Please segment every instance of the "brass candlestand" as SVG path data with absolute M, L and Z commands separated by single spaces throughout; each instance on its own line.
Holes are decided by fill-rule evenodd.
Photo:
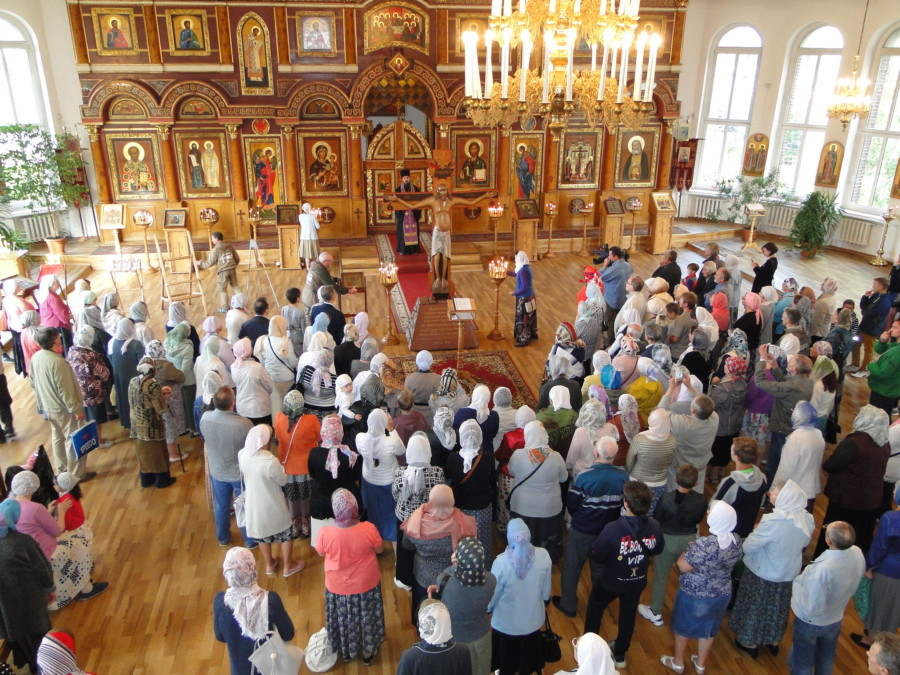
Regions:
M 397 345 L 400 341 L 393 329 L 393 313 L 391 305 L 391 292 L 398 282 L 397 267 L 394 263 L 388 263 L 382 262 L 379 267 L 379 279 L 385 290 L 388 305 L 387 309 L 388 313 L 388 331 L 381 341 L 383 345 Z
M 740 249 L 744 250 L 749 249 L 759 250 L 759 246 L 754 242 L 756 225 L 760 217 L 759 215 L 749 215 L 750 224 L 750 228 L 747 240 Z
M 577 253 L 580 255 L 587 255 L 589 251 L 587 244 L 587 234 L 588 218 L 592 215 L 594 207 L 594 203 L 588 203 L 579 211 L 579 215 L 581 215 L 583 219 L 583 223 L 582 244 L 581 248 Z
M 550 258 L 555 257 L 552 251 L 552 239 L 554 218 L 556 217 L 557 211 L 557 205 L 552 202 L 548 202 L 545 206 L 545 212 L 549 219 L 548 240 L 548 247 L 546 253 L 544 253 L 543 257 Z
M 210 247 L 213 248 L 214 246 L 211 235 L 212 228 L 219 220 L 219 213 L 214 208 L 208 207 L 200 210 L 199 217 L 201 221 L 205 226 L 207 230 L 208 239 Z
M 495 285 L 495 301 L 494 324 L 493 330 L 488 335 L 488 339 L 493 340 L 501 340 L 506 338 L 499 328 L 499 309 L 500 287 L 506 279 L 509 263 L 504 257 L 492 259 L 489 263 L 489 273 L 491 278 Z
M 502 217 L 505 209 L 504 205 L 498 202 L 496 202 L 488 206 L 488 211 L 490 224 L 493 234 L 493 256 L 495 259 L 497 255 L 498 233 L 499 221 Z
M 624 248 L 630 248 L 634 245 L 636 214 L 642 209 L 643 204 L 640 198 L 633 196 L 626 200 L 624 205 L 626 210 L 630 212 L 632 216 L 632 224 L 627 247 L 623 245 Z
M 884 248 L 889 224 L 895 217 L 895 209 L 891 208 L 881 216 L 885 222 L 882 234 L 880 245 L 875 258 L 869 260 L 869 264 L 875 266 L 887 266 L 891 264 L 889 261 L 883 258 Z
M 262 219 L 260 210 L 257 206 L 253 208 L 249 209 L 248 219 L 251 229 L 251 240 L 256 240 L 257 236 L 257 229 Z
M 132 217 L 134 223 L 142 229 L 144 243 L 147 272 L 152 274 L 159 272 L 158 268 L 154 267 L 151 262 L 149 253 L 148 230 L 152 225 L 154 221 L 154 216 L 150 211 L 141 209 L 135 212 Z

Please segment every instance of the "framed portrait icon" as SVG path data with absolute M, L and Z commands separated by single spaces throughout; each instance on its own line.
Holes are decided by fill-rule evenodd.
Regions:
M 604 207 L 607 215 L 622 215 L 625 213 L 624 206 L 620 198 L 614 197 L 609 197 L 603 201 Z
M 348 192 L 346 157 L 346 138 L 344 133 L 338 132 L 299 133 L 301 189 L 303 195 L 346 196 Z
M 647 126 L 636 129 L 628 129 L 620 128 L 617 132 L 615 165 L 614 188 L 655 187 L 656 179 L 660 133 L 660 126 Z
M 109 133 L 104 136 L 108 162 L 112 176 L 113 192 L 116 201 L 164 199 L 165 194 L 160 172 L 161 163 L 157 135 L 153 132 L 125 132 Z
M 122 229 L 124 226 L 124 214 L 125 206 L 120 204 L 102 204 L 100 207 L 100 216 L 99 225 L 100 229 Z
M 303 56 L 330 57 L 336 55 L 335 13 L 326 11 L 319 12 L 299 12 L 297 16 L 298 36 L 298 55 Z
M 179 179 L 182 195 L 186 198 L 230 198 L 230 172 L 226 141 L 223 133 L 211 131 L 198 131 L 196 132 L 175 132 L 175 140 Z
M 451 144 L 454 160 L 454 179 L 453 188 L 460 190 L 494 189 L 495 185 L 494 164 L 496 137 L 494 132 L 451 131 Z
M 536 200 L 532 199 L 517 199 L 515 203 L 517 214 L 517 218 L 521 220 L 531 220 L 540 218 L 540 211 Z
M 178 228 L 185 227 L 187 223 L 187 209 L 166 209 L 164 214 L 163 227 L 166 228 Z
M 295 204 L 286 204 L 284 205 L 277 205 L 276 212 L 276 225 L 297 225 L 299 222 L 299 207 Z
M 91 11 L 95 37 L 96 51 L 99 56 L 134 56 L 139 54 L 137 40 L 134 10 L 129 8 L 99 7 L 93 7 Z
M 211 54 L 207 24 L 207 17 L 204 10 L 192 10 L 166 9 L 166 24 L 168 33 L 170 53 L 174 56 L 206 56 Z

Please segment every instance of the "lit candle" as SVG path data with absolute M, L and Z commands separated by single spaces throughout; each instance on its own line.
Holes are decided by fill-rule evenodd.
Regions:
M 577 31 L 573 28 L 569 28 L 567 32 L 566 50 L 568 55 L 566 74 L 566 100 L 571 102 L 573 92 L 574 70 L 574 52 L 576 36 Z
M 597 51 L 597 47 L 596 43 L 591 43 L 591 71 L 596 71 Z
M 521 77 L 520 81 L 519 102 L 525 102 L 526 90 L 526 85 L 530 61 L 532 46 L 530 33 L 527 29 L 522 32 L 522 58 L 520 68 Z
M 488 29 L 485 33 L 485 43 L 486 49 L 484 83 L 484 92 L 486 97 L 490 98 L 493 81 L 492 60 L 492 46 L 494 35 L 494 30 Z
M 552 67 L 550 59 L 551 45 L 553 38 L 552 32 L 548 30 L 544 32 L 544 65 L 543 78 L 542 103 L 547 104 L 549 101 L 549 84 L 552 73 Z
M 611 58 L 610 63 L 609 78 L 616 78 L 617 74 L 617 60 L 619 51 L 619 47 L 615 44 L 611 49 L 612 58 Z
M 618 14 L 622 16 L 625 12 L 627 0 L 621 0 L 619 1 Z
M 648 40 L 648 35 L 646 31 L 641 31 L 638 37 L 636 44 L 635 77 L 633 94 L 633 98 L 636 102 L 640 100 L 640 93 L 644 52 L 645 46 Z
M 501 11 L 501 0 L 492 0 L 491 16 L 499 16 Z
M 640 7 L 640 0 L 632 0 L 631 10 L 630 11 L 630 15 L 635 17 L 638 16 Z
M 601 16 L 607 13 L 607 0 L 601 0 L 600 5 L 600 9 L 599 13 Z
M 632 37 L 630 33 L 624 33 L 622 40 L 622 57 L 620 75 L 618 86 L 618 94 L 617 103 L 622 103 L 628 71 L 628 58 Z
M 655 78 L 656 63 L 658 50 L 661 43 L 661 37 L 657 34 L 653 34 L 649 40 L 649 61 L 646 82 L 644 101 L 648 103 L 652 101 L 652 95 L 653 85 Z
M 576 16 L 580 14 L 581 10 L 581 0 L 575 0 L 574 7 L 574 13 Z
M 501 49 L 501 97 L 504 99 L 508 98 L 509 61 L 510 46 L 508 41 L 503 41 Z
M 549 5 L 548 12 L 551 16 L 555 13 L 556 9 L 556 0 L 550 0 Z
M 604 93 L 606 76 L 608 63 L 609 53 L 610 50 L 608 44 L 604 43 L 604 49 L 600 80 L 597 97 L 598 101 L 604 101 Z
M 504 0 L 504 11 L 503 15 L 507 17 L 511 16 L 512 12 L 511 7 L 511 0 Z

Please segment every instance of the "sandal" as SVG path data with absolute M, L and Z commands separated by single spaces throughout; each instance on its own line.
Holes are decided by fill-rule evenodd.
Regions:
M 699 658 L 696 654 L 691 656 L 691 662 L 695 670 L 698 675 L 704 675 L 705 671 L 705 667 L 701 667 L 699 664 Z
M 305 563 L 301 560 L 295 567 L 289 570 L 286 569 L 283 574 L 283 578 L 288 578 L 293 575 L 301 571 L 305 568 Z
M 267 567 L 266 571 L 266 575 L 269 576 L 274 576 L 275 573 L 278 567 L 278 560 L 276 559 L 272 569 L 271 568 L 271 572 Z
M 661 657 L 660 661 L 663 666 L 668 669 L 674 672 L 679 674 L 684 672 L 684 665 L 679 666 L 675 664 L 674 660 L 674 656 L 667 656 L 669 655 Z

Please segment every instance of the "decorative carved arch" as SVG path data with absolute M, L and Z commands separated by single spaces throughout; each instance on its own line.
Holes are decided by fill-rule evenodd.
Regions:
M 173 86 L 164 91 L 161 98 L 160 107 L 168 117 L 175 118 L 178 105 L 186 97 L 197 97 L 206 100 L 216 112 L 217 117 L 221 117 L 229 105 L 223 93 L 209 83 L 197 81 L 184 81 Z
M 325 82 L 304 83 L 293 92 L 286 108 L 279 112 L 279 117 L 288 117 L 299 120 L 300 112 L 312 98 L 325 98 L 331 101 L 341 113 L 345 113 L 351 103 L 345 92 L 333 84 Z
M 452 108 L 453 112 L 452 114 L 457 117 L 464 116 L 462 109 L 463 107 L 465 96 L 465 88 L 463 84 L 453 91 L 450 97 L 449 102 Z
M 384 76 L 391 76 L 395 74 L 382 63 L 371 66 L 361 74 L 356 80 L 350 95 L 349 106 L 345 116 L 361 118 L 364 113 L 363 103 L 369 90 L 378 79 Z M 437 116 L 446 116 L 454 114 L 454 110 L 442 81 L 431 69 L 416 61 L 409 71 L 423 83 L 434 98 Z
M 148 119 L 149 112 L 142 102 L 130 96 L 123 95 L 114 97 L 105 104 L 104 109 L 104 115 L 107 120 Z M 115 106 L 123 102 L 129 102 L 133 104 L 142 111 L 142 116 L 129 116 L 113 117 L 113 110 Z
M 159 107 L 154 96 L 145 86 L 129 81 L 109 81 L 101 84 L 92 91 L 87 104 L 81 106 L 82 120 L 86 122 L 101 122 L 108 105 L 117 97 L 124 96 L 134 99 L 147 111 L 150 118 L 164 116 L 164 112 Z
M 401 129 L 404 136 L 411 138 L 415 147 L 414 154 L 422 154 L 418 159 L 431 159 L 431 148 L 425 136 L 409 122 L 402 121 Z M 366 160 L 376 160 L 381 159 L 378 152 L 382 144 L 396 138 L 396 123 L 392 123 L 380 129 L 370 141 L 367 149 Z M 392 147 L 389 158 L 393 160 L 397 158 L 396 154 L 397 148 Z M 404 159 L 409 159 L 408 153 L 404 153 Z M 404 148 L 409 147 L 404 141 Z
M 658 101 L 657 109 L 660 117 L 677 117 L 680 113 L 680 103 L 676 98 L 674 91 L 669 85 L 667 79 L 660 77 L 656 77 L 656 85 L 653 94 Z M 672 82 L 677 86 L 677 76 Z

